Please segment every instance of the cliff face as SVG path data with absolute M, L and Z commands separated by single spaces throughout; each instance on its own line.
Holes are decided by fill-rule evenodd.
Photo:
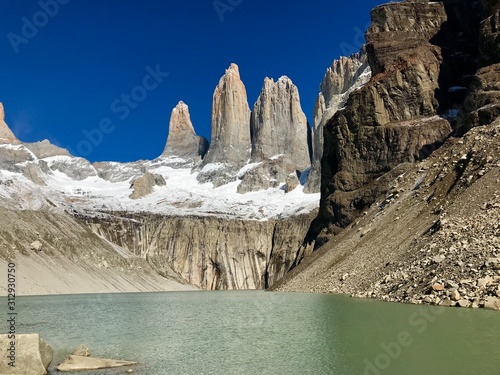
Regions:
M 78 216 L 81 220 L 85 221 L 95 233 L 145 259 L 161 274 L 172 267 L 186 282 L 204 289 L 261 289 L 272 285 L 288 271 L 296 260 L 297 252 L 316 212 L 300 215 L 284 220 L 271 220 L 265 221 L 226 219 L 218 217 L 167 217 L 156 215 L 121 215 Z
M 236 172 L 247 163 L 250 158 L 251 148 L 250 130 L 249 126 L 250 118 L 250 110 L 248 104 L 246 90 L 244 85 L 240 78 L 239 69 L 236 64 L 231 64 L 219 82 L 213 94 L 211 138 L 209 149 L 202 163 L 202 167 L 199 177 L 199 182 L 213 182 L 217 186 L 234 180 Z M 217 168 L 210 167 L 211 164 L 219 167 Z
M 143 259 L 105 240 L 94 233 L 85 225 L 68 213 L 61 212 L 51 206 L 46 209 L 33 209 L 12 210 L 0 206 L 0 263 L 5 268 L 7 262 L 13 261 L 21 271 L 18 275 L 18 287 L 17 291 L 18 295 L 120 292 L 155 291 L 195 289 L 185 284 L 176 273 L 165 265 L 162 277 Z M 0 294 L 6 295 L 5 281 L 0 282 Z M 18 199 L 28 199 L 20 190 Z M 1 182 L 8 185 L 9 180 Z
M 371 72 L 369 67 L 365 48 L 363 47 L 360 53 L 352 55 L 351 57 L 342 57 L 338 60 L 334 60 L 332 66 L 328 68 L 320 86 L 320 91 L 315 104 L 313 116 L 312 145 L 312 161 L 311 170 L 304 191 L 308 193 L 315 193 L 320 191 L 321 175 L 321 159 L 323 152 L 323 128 L 336 112 L 344 106 L 351 92 L 363 86 L 371 78 Z
M 319 222 L 335 223 L 341 226 L 348 224 L 359 211 L 371 204 L 378 195 L 388 188 L 378 179 L 400 163 L 417 161 L 426 156 L 446 139 L 451 131 L 449 122 L 436 116 L 439 103 L 434 96 L 438 86 L 442 58 L 440 48 L 430 42 L 447 19 L 445 8 L 441 3 L 406 2 L 385 4 L 372 10 L 372 24 L 366 34 L 368 59 L 372 72 L 372 78 L 365 86 L 351 94 L 344 109 L 336 113 L 324 128 L 324 150 L 321 165 L 322 172 L 321 209 Z
M 164 150 L 161 156 L 168 157 L 176 157 L 190 161 L 198 161 L 205 156 L 208 148 L 208 142 L 204 137 L 198 136 L 196 134 L 190 118 L 189 109 L 187 105 L 180 101 L 172 111 L 169 126 L 169 132 L 166 145 Z
M 5 122 L 5 117 L 4 108 L 2 103 L 0 103 L 0 143 L 4 144 L 8 143 L 9 144 L 17 144 L 21 143 L 19 141 L 12 132 Z
M 251 163 L 258 164 L 240 177 L 242 181 L 238 187 L 238 192 L 242 193 L 276 187 L 285 181 L 288 175 L 303 172 L 310 164 L 310 156 L 309 147 L 310 131 L 306 117 L 301 108 L 299 93 L 297 88 L 288 77 L 282 77 L 276 82 L 266 77 L 262 90 L 252 110 L 250 124 L 252 146 Z
M 366 33 L 368 59 L 374 76 L 363 88 L 351 93 L 345 108 L 337 112 L 325 127 L 320 214 L 312 229 L 317 251 L 304 258 L 303 262 L 273 288 L 288 291 L 340 292 L 384 300 L 448 306 L 481 307 L 500 310 L 499 193 L 500 107 L 499 26 L 499 0 L 429 2 L 424 0 L 383 4 L 372 11 L 372 24 Z M 308 255 L 314 245 L 311 240 L 301 248 Z

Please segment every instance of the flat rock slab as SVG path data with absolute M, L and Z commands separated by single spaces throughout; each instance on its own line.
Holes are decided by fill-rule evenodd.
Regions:
M 58 371 L 67 372 L 73 371 L 92 370 L 111 368 L 134 365 L 138 364 L 136 362 L 116 360 L 104 358 L 90 357 L 71 355 L 71 357 L 57 367 Z

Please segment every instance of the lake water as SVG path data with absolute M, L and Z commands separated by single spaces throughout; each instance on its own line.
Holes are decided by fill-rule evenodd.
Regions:
M 500 374 L 500 312 L 481 310 L 427 307 L 354 299 L 345 296 L 318 294 L 273 293 L 260 291 L 222 291 L 218 292 L 186 292 L 50 296 L 18 298 L 18 333 L 38 332 L 56 351 L 55 362 L 59 363 L 79 344 L 86 343 L 93 355 L 141 362 L 134 370 L 136 375 L 188 375 L 229 374 L 366 375 L 390 374 L 405 375 L 441 375 Z M 113 370 L 89 371 L 80 374 L 124 374 L 127 368 Z

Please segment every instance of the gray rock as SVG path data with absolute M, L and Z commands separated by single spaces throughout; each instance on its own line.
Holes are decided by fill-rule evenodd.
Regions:
M 257 162 L 275 157 L 279 155 L 283 157 L 285 164 L 293 166 L 297 170 L 303 170 L 310 165 L 310 159 L 308 143 L 309 128 L 306 117 L 301 108 L 299 93 L 297 88 L 288 77 L 283 76 L 276 82 L 266 77 L 260 94 L 253 108 L 250 121 L 252 140 L 252 161 Z
M 495 297 L 491 296 L 488 296 L 485 301 L 484 308 L 489 309 L 496 310 L 500 310 L 500 298 Z
M 444 255 L 439 255 L 435 256 L 432 260 L 433 262 L 438 264 L 442 262 L 446 259 Z
M 236 172 L 247 163 L 251 156 L 250 113 L 245 86 L 240 78 L 239 70 L 237 64 L 231 64 L 219 82 L 213 94 L 211 139 L 208 151 L 201 164 L 198 179 L 201 183 L 216 179 L 217 183 L 213 185 L 219 185 L 236 179 Z M 219 169 L 217 174 L 213 175 L 213 169 L 209 168 L 208 174 L 203 171 L 204 167 L 211 164 L 222 164 L 223 168 Z
M 368 62 L 365 48 L 363 47 L 360 52 L 349 57 L 342 57 L 338 60 L 334 60 L 333 64 L 326 72 L 320 87 L 320 91 L 315 104 L 313 116 L 312 145 L 312 166 L 309 178 L 304 188 L 304 192 L 309 193 L 316 193 L 320 191 L 321 158 L 323 153 L 323 128 L 328 121 L 332 118 L 335 113 L 345 105 L 350 93 L 363 86 L 371 78 L 371 72 Z
M 197 136 L 191 121 L 188 106 L 184 103 L 181 100 L 172 111 L 169 126 L 169 132 L 166 145 L 164 150 L 161 156 L 168 157 L 176 157 L 187 160 L 187 161 L 194 160 L 198 161 L 205 156 L 209 146 L 208 142 L 203 136 Z
M 276 82 L 269 78 L 265 79 L 260 95 L 253 108 L 250 124 L 252 139 L 252 146 L 251 163 L 262 163 L 257 169 L 248 170 L 248 176 L 239 177 L 244 181 L 240 184 L 239 192 L 255 191 L 280 186 L 291 173 L 301 172 L 310 166 L 309 143 L 310 131 L 305 114 L 302 112 L 298 90 L 289 78 L 284 76 Z M 260 175 L 256 176 L 257 170 Z
M 462 307 L 464 307 L 465 308 L 470 306 L 470 302 L 469 301 L 465 299 L 462 299 L 457 302 L 457 306 Z
M 131 187 L 133 190 L 129 197 L 132 199 L 138 199 L 146 196 L 150 194 L 154 191 L 154 186 L 165 186 L 166 182 L 163 176 L 147 172 L 143 175 L 133 180 L 131 184 Z
M 84 344 L 81 344 L 74 350 L 72 354 L 76 356 L 80 356 L 89 357 L 91 356 L 91 354 L 88 347 Z
M 48 140 L 46 139 L 40 142 L 28 143 L 23 143 L 38 159 L 42 159 L 47 157 L 60 156 L 71 156 L 68 150 L 64 149 L 53 144 Z
M 30 249 L 34 251 L 41 251 L 43 247 L 43 245 L 41 241 L 37 240 L 30 244 Z
M 54 351 L 45 341 L 40 338 L 39 334 L 16 334 L 15 349 L 15 368 L 8 365 L 12 359 L 8 357 L 10 354 L 11 341 L 7 335 L 0 335 L 0 350 L 2 353 L 0 360 L 0 374 L 25 375 L 42 375 L 47 374 L 47 369 L 53 358 Z
M 58 366 L 58 371 L 65 372 L 75 371 L 92 370 L 111 368 L 121 367 L 135 365 L 137 364 L 137 362 L 118 360 L 103 358 L 81 356 L 73 355 L 69 355 L 71 357 Z
M 3 104 L 0 101 L 0 144 L 19 144 L 20 142 L 5 122 L 5 116 Z
M 456 289 L 451 292 L 451 300 L 455 301 L 459 301 L 461 298 L 461 296 L 458 290 L 457 291 Z
M 299 184 L 299 180 L 297 176 L 297 173 L 293 172 L 286 177 L 285 184 L 285 193 L 288 193 L 294 190 Z

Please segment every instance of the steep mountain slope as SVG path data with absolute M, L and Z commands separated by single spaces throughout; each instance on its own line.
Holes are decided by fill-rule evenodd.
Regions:
M 337 112 L 324 128 L 324 151 L 321 164 L 322 174 L 320 212 L 303 247 L 305 260 L 275 287 L 281 290 L 338 291 L 389 300 L 457 306 L 482 306 L 500 309 L 500 257 L 498 237 L 500 176 L 499 71 L 500 57 L 496 48 L 486 51 L 484 45 L 498 39 L 497 23 L 500 6 L 499 1 L 406 1 L 382 5 L 372 10 L 372 24 L 366 33 L 368 58 L 373 76 L 365 86 L 350 95 L 345 108 Z M 312 247 L 320 248 L 309 257 Z

